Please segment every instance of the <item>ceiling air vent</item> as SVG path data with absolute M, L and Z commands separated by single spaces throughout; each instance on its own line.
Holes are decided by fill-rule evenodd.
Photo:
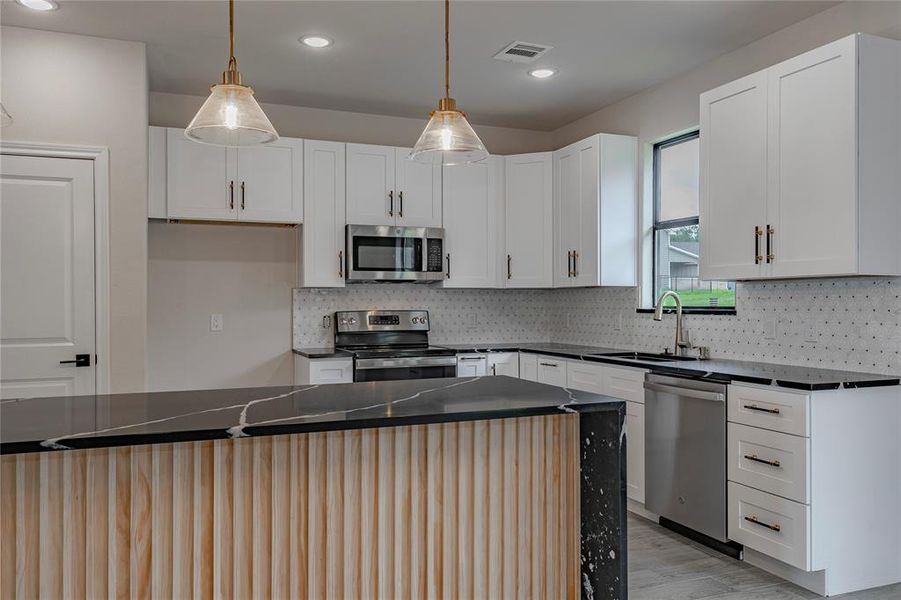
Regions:
M 529 63 L 534 61 L 541 57 L 554 47 L 551 46 L 524 42 L 516 41 L 507 46 L 492 58 L 510 62 Z

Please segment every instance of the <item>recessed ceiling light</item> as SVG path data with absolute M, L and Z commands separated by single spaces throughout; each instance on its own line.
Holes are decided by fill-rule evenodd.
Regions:
M 58 9 L 58 4 L 52 0 L 18 0 L 19 4 L 33 10 L 42 11 L 50 11 Z
M 548 78 L 553 76 L 558 72 L 554 69 L 546 68 L 540 68 L 529 71 L 529 75 L 535 78 L 542 79 Z
M 308 35 L 303 37 L 299 40 L 304 44 L 313 48 L 324 48 L 332 45 L 334 41 L 327 37 L 319 35 Z

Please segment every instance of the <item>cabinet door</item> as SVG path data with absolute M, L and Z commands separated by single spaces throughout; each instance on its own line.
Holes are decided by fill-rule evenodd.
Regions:
M 638 194 L 638 139 L 633 136 L 601 134 L 599 138 L 600 156 L 599 180 L 600 210 L 597 220 L 591 219 L 582 223 L 583 256 L 578 258 L 576 266 L 578 286 L 637 286 L 638 246 L 637 242 Z
M 235 162 L 234 149 L 197 143 L 186 138 L 182 129 L 169 128 L 167 132 L 167 216 L 172 219 L 235 220 L 237 215 L 237 195 L 240 191 L 235 188 Z
M 626 402 L 626 415 L 625 422 L 626 430 L 627 474 L 627 497 L 641 503 L 645 502 L 645 444 L 644 405 L 636 402 Z
M 598 260 L 599 210 L 599 136 L 592 136 L 554 153 L 554 220 L 555 224 L 554 287 L 590 286 L 599 284 Z
M 395 147 L 355 144 L 346 144 L 347 181 L 347 219 L 349 224 L 374 225 L 394 225 L 398 203 L 395 197 Z
M 519 378 L 530 381 L 538 381 L 538 375 L 537 371 L 538 365 L 538 355 L 529 353 L 519 353 Z
M 304 171 L 305 221 L 301 228 L 300 255 L 298 259 L 300 270 L 299 285 L 306 287 L 345 287 L 345 143 L 305 140 L 304 145 Z
M 148 219 L 167 219 L 167 214 L 167 183 L 167 163 L 166 159 L 167 153 L 167 128 L 150 126 L 148 130 Z
M 534 153 L 506 157 L 505 225 L 506 255 L 504 279 L 506 287 L 527 288 L 551 287 L 553 277 L 552 258 L 553 254 L 552 153 Z
M 487 288 L 498 287 L 497 258 L 497 245 L 498 221 L 502 200 L 500 180 L 502 176 L 503 158 L 491 157 L 483 163 L 445 167 L 443 177 L 443 219 L 445 231 L 446 273 L 445 287 L 468 288 Z
M 537 381 L 543 383 L 560 387 L 565 387 L 567 380 L 567 364 L 565 360 L 548 357 L 539 355 L 537 362 Z
M 857 182 L 856 36 L 851 36 L 768 68 L 769 104 L 769 149 L 768 223 L 773 227 L 770 271 L 773 277 L 809 276 L 856 273 L 857 269 Z
M 277 142 L 261 146 L 237 149 L 237 159 L 236 198 L 239 220 L 258 222 L 299 223 L 303 221 L 303 139 L 280 138 Z
M 457 366 L 456 375 L 459 377 L 473 377 L 486 375 L 487 369 L 487 361 L 486 356 L 474 354 L 459 355 L 457 359 Z
M 767 184 L 767 73 L 759 72 L 700 95 L 700 274 L 703 279 L 745 279 L 765 276 L 765 239 Z
M 491 375 L 515 377 L 519 378 L 519 354 L 515 352 L 504 353 L 488 354 L 488 373 Z
M 408 158 L 411 148 L 396 148 L 395 200 L 396 218 L 397 225 L 416 227 L 440 227 L 442 223 L 442 166 L 415 161 Z

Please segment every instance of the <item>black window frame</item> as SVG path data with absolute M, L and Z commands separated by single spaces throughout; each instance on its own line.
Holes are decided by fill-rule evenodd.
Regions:
M 670 138 L 654 144 L 652 159 L 653 209 L 652 218 L 652 277 L 651 284 L 652 290 L 651 297 L 654 304 L 657 300 L 657 283 L 658 231 L 693 225 L 699 225 L 699 216 L 661 221 L 657 218 L 660 213 L 660 155 L 662 150 L 693 140 L 700 138 L 700 130 L 695 130 Z M 683 307 L 683 313 L 688 314 L 723 315 L 737 315 L 737 302 L 735 307 Z M 639 308 L 638 312 L 653 312 L 654 308 Z M 668 313 L 675 312 L 675 308 L 669 307 L 663 310 Z

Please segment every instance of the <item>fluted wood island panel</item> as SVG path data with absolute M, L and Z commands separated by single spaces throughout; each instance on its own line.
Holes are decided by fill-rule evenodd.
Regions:
M 162 444 L 8 455 L 2 456 L 2 598 L 211 598 L 577 598 L 580 594 L 579 414 L 554 415 Z

